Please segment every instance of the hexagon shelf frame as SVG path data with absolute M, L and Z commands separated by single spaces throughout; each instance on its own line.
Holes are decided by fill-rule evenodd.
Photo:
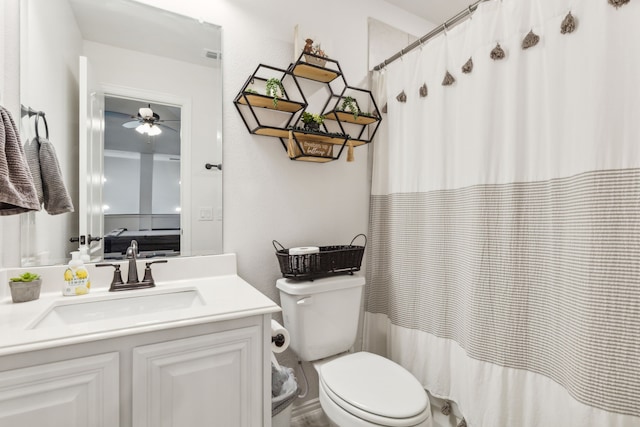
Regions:
M 307 105 L 306 101 L 297 81 L 285 70 L 266 65 L 260 64 L 246 82 L 234 100 L 235 105 L 242 118 L 245 125 L 251 134 L 275 137 L 288 137 L 287 129 L 302 113 Z M 267 83 L 272 79 L 276 79 L 281 82 L 284 92 L 276 98 L 266 94 Z M 290 98 L 290 94 L 295 94 L 294 98 Z
M 371 142 L 379 128 L 381 115 L 371 91 L 350 86 L 346 86 L 340 95 L 336 95 L 332 94 L 332 98 L 328 105 L 322 113 L 325 117 L 325 122 L 332 123 L 336 126 L 335 132 L 339 132 L 350 135 L 353 146 L 359 146 Z M 334 126 L 327 126 L 329 132 L 334 132 Z
M 338 159 L 348 144 L 350 153 L 353 147 L 371 142 L 380 123 L 380 113 L 370 91 L 348 86 L 339 64 L 336 60 L 303 53 L 286 71 L 261 64 L 247 81 L 233 101 L 250 133 L 254 134 L 279 138 L 290 159 L 321 163 Z M 282 107 L 276 109 L 268 103 L 272 98 L 255 92 L 256 81 L 266 82 L 267 78 L 258 73 L 265 70 L 281 73 L 281 82 L 291 75 L 294 83 L 289 85 L 296 88 L 302 101 L 292 101 L 285 93 L 286 101 Z M 302 115 L 309 109 L 311 96 L 322 105 L 316 112 L 321 112 L 326 117 L 321 130 L 315 131 L 306 129 L 302 124 Z M 276 124 L 264 124 L 257 112 L 265 109 L 289 112 L 288 120 Z M 354 118 L 354 113 L 343 105 L 346 99 L 353 100 L 358 112 Z M 312 87 L 319 84 L 320 89 Z M 305 93 L 312 92 L 309 96 Z

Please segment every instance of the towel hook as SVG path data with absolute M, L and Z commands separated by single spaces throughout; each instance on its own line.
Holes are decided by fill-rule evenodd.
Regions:
M 31 107 L 27 107 L 21 104 L 21 117 L 23 117 L 28 116 L 29 118 L 37 114 L 37 111 L 33 110 Z
M 39 126 L 39 118 L 41 117 L 43 121 L 45 126 L 46 137 L 47 141 L 49 138 L 49 134 L 48 125 L 46 120 L 45 113 L 41 111 L 36 112 L 35 127 L 36 139 L 40 144 L 40 139 L 38 130 Z

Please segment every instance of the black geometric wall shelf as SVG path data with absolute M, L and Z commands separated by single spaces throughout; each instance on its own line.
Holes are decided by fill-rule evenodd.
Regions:
M 381 121 L 380 113 L 370 91 L 348 86 L 338 62 L 332 59 L 304 53 L 285 70 L 261 64 L 247 80 L 233 101 L 249 132 L 253 134 L 279 138 L 290 159 L 321 163 L 338 159 L 347 146 L 350 154 L 346 160 L 351 161 L 353 148 L 371 142 Z M 324 122 L 316 129 L 310 129 L 302 121 L 304 113 L 324 115 Z M 276 100 L 270 90 L 276 84 L 273 79 L 277 79 L 282 85 Z

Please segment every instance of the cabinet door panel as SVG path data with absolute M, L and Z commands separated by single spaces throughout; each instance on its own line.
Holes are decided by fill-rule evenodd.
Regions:
M 262 386 L 260 329 L 256 326 L 244 328 L 134 348 L 133 354 L 133 427 L 140 427 L 259 426 L 262 421 Z
M 47 427 L 118 427 L 119 421 L 119 354 L 116 352 L 1 372 L 0 373 L 0 427 L 32 426 Z

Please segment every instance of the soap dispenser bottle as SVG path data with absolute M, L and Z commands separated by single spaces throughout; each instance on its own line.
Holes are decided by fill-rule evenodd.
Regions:
M 86 245 L 81 245 L 79 248 L 80 256 L 80 260 L 85 264 L 90 262 L 89 247 Z
M 90 285 L 89 274 L 80 256 L 80 251 L 75 251 L 70 253 L 72 257 L 64 274 L 64 279 L 65 283 L 63 289 L 63 295 L 68 296 L 83 295 L 89 293 Z

